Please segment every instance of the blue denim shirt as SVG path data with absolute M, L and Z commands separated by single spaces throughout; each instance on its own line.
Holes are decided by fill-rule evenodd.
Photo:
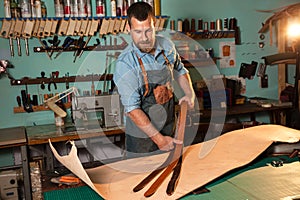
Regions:
M 129 44 L 127 48 L 120 54 L 116 63 L 116 68 L 114 74 L 113 79 L 118 89 L 118 91 L 121 97 L 122 104 L 124 105 L 125 113 L 129 112 L 140 107 L 141 102 L 141 98 L 144 94 L 143 87 L 144 82 L 143 77 L 141 74 L 142 70 L 138 61 L 137 55 L 141 58 L 144 65 L 146 71 L 153 70 L 160 70 L 167 67 L 165 58 L 162 53 L 163 51 L 167 58 L 174 68 L 173 72 L 175 80 L 180 76 L 189 72 L 184 66 L 177 51 L 176 51 L 174 43 L 167 38 L 157 35 L 155 44 L 156 48 L 154 55 L 142 52 L 135 46 L 133 42 Z

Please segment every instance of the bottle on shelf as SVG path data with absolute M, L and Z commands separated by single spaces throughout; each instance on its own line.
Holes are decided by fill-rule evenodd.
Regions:
M 11 18 L 11 14 L 10 1 L 8 0 L 4 0 L 4 8 L 5 18 Z
M 71 4 L 71 0 L 64 0 L 64 16 L 66 17 L 70 17 L 71 15 L 71 9 L 72 5 Z
M 47 16 L 47 9 L 46 5 L 44 1 L 41 1 L 41 14 L 42 18 L 48 17 Z
M 34 3 L 35 7 L 34 5 L 35 9 L 35 14 L 37 18 L 41 18 L 42 16 L 42 12 L 41 1 L 39 0 L 35 0 L 35 5 Z
M 111 0 L 111 16 L 113 17 L 117 16 L 117 9 L 116 0 Z
M 86 0 L 85 8 L 86 16 L 88 17 L 92 17 L 92 13 L 91 0 Z
M 81 17 L 86 17 L 86 13 L 87 15 L 85 8 L 85 1 L 83 0 L 78 0 L 77 4 L 78 2 L 78 16 Z
M 106 14 L 105 4 L 104 0 L 96 0 L 96 16 L 99 17 L 104 17 Z
M 64 17 L 64 15 L 63 4 L 61 0 L 54 0 L 55 14 L 56 17 Z
M 29 0 L 21 0 L 20 3 L 21 13 L 21 17 L 26 18 L 32 17 L 31 16 L 31 7 L 29 2 L 27 1 Z
M 20 6 L 19 8 L 18 5 L 15 0 L 11 0 L 10 3 L 11 17 L 14 18 L 20 18 L 21 16 Z
M 122 10 L 123 8 L 123 0 L 117 0 L 116 15 L 117 16 L 121 16 L 123 12 Z
M 71 8 L 71 16 L 74 17 L 78 17 L 79 16 L 78 11 L 78 4 L 77 0 L 72 0 L 71 3 L 72 7 Z
M 31 17 L 34 18 L 36 18 L 36 13 L 35 4 L 35 0 L 30 0 L 31 13 Z

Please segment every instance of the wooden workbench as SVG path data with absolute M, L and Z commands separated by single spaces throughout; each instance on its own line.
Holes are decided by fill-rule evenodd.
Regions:
M 25 127 L 15 127 L 11 128 L 8 128 L 0 129 L 0 147 L 1 149 L 6 148 L 11 148 L 20 147 L 21 150 L 22 166 L 23 176 L 24 187 L 25 197 L 26 200 L 31 200 L 32 198 L 31 183 L 30 176 L 29 161 L 27 147 L 27 143 Z M 14 164 L 13 166 L 9 166 L 12 168 L 16 167 Z M 6 167 L 7 170 L 10 167 Z
M 54 169 L 54 160 L 53 155 L 49 147 L 48 143 L 50 138 L 52 143 L 56 143 L 77 140 L 88 140 L 93 138 L 102 137 L 113 137 L 120 136 L 120 142 L 124 143 L 125 138 L 124 129 L 123 127 L 119 127 L 101 128 L 97 122 L 93 123 L 94 122 L 89 122 L 90 127 L 87 125 L 83 127 L 81 126 L 76 127 L 73 123 L 68 123 L 61 127 L 58 127 L 54 124 L 50 124 L 26 127 L 28 146 L 33 150 L 35 145 L 42 145 L 44 146 L 43 150 L 46 155 L 45 166 L 47 171 L 50 171 Z

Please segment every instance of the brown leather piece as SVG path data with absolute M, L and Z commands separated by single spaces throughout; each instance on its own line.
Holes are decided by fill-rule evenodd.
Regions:
M 161 105 L 167 102 L 172 98 L 173 98 L 173 91 L 171 87 L 169 82 L 165 85 L 160 85 L 156 87 L 153 91 L 156 101 L 156 103 L 161 104 Z

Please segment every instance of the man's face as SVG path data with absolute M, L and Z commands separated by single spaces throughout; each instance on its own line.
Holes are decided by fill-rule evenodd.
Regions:
M 153 19 L 150 17 L 149 17 L 144 21 L 139 21 L 135 18 L 133 17 L 131 20 L 131 25 L 130 32 L 132 39 L 134 43 L 142 52 L 149 53 L 153 49 L 155 42 L 155 32 Z

